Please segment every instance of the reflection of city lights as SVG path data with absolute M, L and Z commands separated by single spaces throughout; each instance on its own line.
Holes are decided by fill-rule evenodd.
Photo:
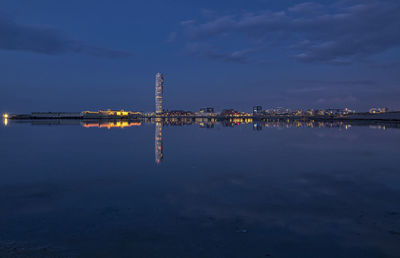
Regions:
M 4 118 L 4 125 L 7 126 L 8 124 L 8 118 Z
M 163 148 L 162 131 L 162 127 L 163 127 L 162 123 L 158 122 L 156 122 L 155 129 L 155 158 L 156 164 L 160 164 L 163 161 L 164 157 Z
M 137 126 L 141 126 L 143 124 L 140 122 L 134 122 L 122 121 L 118 121 L 116 122 L 100 123 L 90 122 L 86 122 L 82 124 L 83 127 L 88 128 L 94 127 L 99 128 L 109 128 L 107 129 L 116 128 L 121 128 Z

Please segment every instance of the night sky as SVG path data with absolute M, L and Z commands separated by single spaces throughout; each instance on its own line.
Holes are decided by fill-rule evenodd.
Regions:
M 177 0 L 118 1 L 82 0 L 56 1 L 52 0 L 0 0 L 0 113 L 28 113 L 35 111 L 75 111 L 122 108 L 137 111 L 154 111 L 154 82 L 156 72 L 164 72 L 166 80 L 164 93 L 166 109 L 183 109 L 196 111 L 202 106 L 211 106 L 217 109 L 232 108 L 250 112 L 253 105 L 261 105 L 265 108 L 284 107 L 295 109 L 348 107 L 360 111 L 376 106 L 385 106 L 391 109 L 400 109 L 400 0 L 348 0 L 338 1 L 256 0 L 252 1 L 234 0 L 205 0 L 199 1 Z

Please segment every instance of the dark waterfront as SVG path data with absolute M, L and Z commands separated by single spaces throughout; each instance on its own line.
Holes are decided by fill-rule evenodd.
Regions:
M 400 131 L 397 124 L 376 123 L 273 121 L 254 122 L 242 120 L 216 122 L 210 121 L 161 120 L 155 121 L 85 121 L 74 120 L 38 121 L 9 121 L 0 128 L 1 173 L 0 178 L 0 257 L 301 257 L 400 257 L 400 171 L 398 158 L 400 154 Z

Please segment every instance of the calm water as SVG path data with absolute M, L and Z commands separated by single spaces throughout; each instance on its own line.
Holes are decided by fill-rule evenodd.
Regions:
M 330 125 L 301 125 L 281 123 L 243 124 L 206 123 L 178 126 L 156 123 L 121 123 L 100 124 L 69 121 L 70 125 L 49 125 L 39 122 L 9 123 L 0 127 L 0 204 L 0 257 L 277 257 L 400 257 L 400 130 L 384 126 Z

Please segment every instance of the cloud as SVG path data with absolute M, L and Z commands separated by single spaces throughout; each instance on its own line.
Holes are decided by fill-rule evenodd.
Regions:
M 315 13 L 322 12 L 323 10 L 323 5 L 316 3 L 310 2 L 306 2 L 304 3 L 298 4 L 289 8 L 288 11 L 294 13 L 307 13 L 307 14 L 311 13 Z
M 332 104 L 336 105 L 340 104 L 345 105 L 352 104 L 356 103 L 360 101 L 358 98 L 351 95 L 347 95 L 347 96 L 336 97 L 330 98 L 320 98 L 316 100 L 316 103 L 319 104 L 326 104 L 324 105 Z
M 314 84 L 333 85 L 352 86 L 373 86 L 377 84 L 377 82 L 372 80 L 296 80 L 296 82 L 303 84 Z
M 370 62 L 370 67 L 383 69 L 387 70 L 388 69 L 398 69 L 400 66 L 400 61 L 385 61 L 383 62 Z
M 233 51 L 227 51 L 223 52 L 219 51 L 215 48 L 207 44 L 192 43 L 194 44 L 188 44 L 187 47 L 188 52 L 193 55 L 198 56 L 206 57 L 207 58 L 224 62 L 239 63 L 243 64 L 250 63 L 260 63 L 265 62 L 262 60 L 255 60 L 248 56 L 250 54 L 258 51 L 258 49 L 251 48 Z
M 308 94 L 314 92 L 319 92 L 329 90 L 329 88 L 327 87 L 306 87 L 308 88 L 303 88 L 289 89 L 285 92 L 290 93 L 306 93 Z
M 400 27 L 400 1 L 394 0 L 381 1 L 375 0 L 358 1 L 354 0 L 349 0 L 330 5 L 323 5 L 311 2 L 307 2 L 292 6 L 285 10 L 277 11 L 264 10 L 260 12 L 249 12 L 239 15 L 227 15 L 201 21 L 192 20 L 181 23 L 188 42 L 211 42 L 216 45 L 222 45 L 222 42 L 229 42 L 230 46 L 238 42 L 247 42 L 253 49 L 255 44 L 260 50 L 260 54 L 266 54 L 261 50 L 271 46 L 275 47 L 282 46 L 293 59 L 303 62 L 313 62 L 337 64 L 348 64 L 368 58 L 374 55 L 400 46 L 400 35 L 398 31 Z
M 221 53 L 210 49 L 206 51 L 201 53 L 203 55 L 211 59 L 220 60 L 226 62 L 246 63 L 247 63 L 251 62 L 246 57 L 245 55 L 246 51 L 237 51 L 230 53 Z
M 72 53 L 111 58 L 118 58 L 132 55 L 128 52 L 92 46 L 80 41 L 68 39 L 65 35 L 55 28 L 46 26 L 28 25 L 18 24 L 13 20 L 5 16 L 0 16 L 0 50 L 17 51 L 24 51 L 50 55 L 55 55 L 67 53 Z

